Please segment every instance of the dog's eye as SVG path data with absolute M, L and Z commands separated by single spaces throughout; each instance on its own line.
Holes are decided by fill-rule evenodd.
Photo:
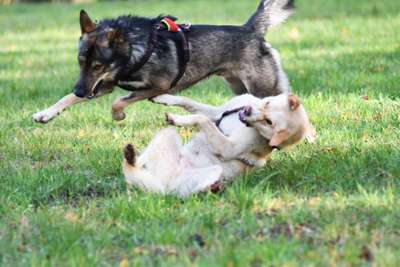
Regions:
M 93 70 L 96 71 L 100 71 L 102 69 L 103 65 L 99 63 L 97 63 L 93 65 Z
M 272 126 L 273 124 L 273 122 L 269 119 L 268 118 L 265 120 L 268 125 Z

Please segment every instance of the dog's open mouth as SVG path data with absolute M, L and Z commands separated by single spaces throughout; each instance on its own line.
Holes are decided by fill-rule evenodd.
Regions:
M 107 88 L 103 88 L 108 86 L 105 86 L 110 84 L 110 82 L 106 82 L 106 77 L 110 74 L 108 73 L 104 73 L 94 84 L 90 93 L 87 97 L 89 100 L 94 98 L 94 97 L 98 96 L 99 92 L 104 90 L 105 89 Z M 108 89 L 110 89 L 109 87 Z
M 252 111 L 252 107 L 250 106 L 245 106 L 247 107 L 243 107 L 239 112 L 239 120 L 243 123 L 248 127 L 250 126 L 247 119 L 250 115 L 251 117 Z
M 89 100 L 94 98 L 99 93 L 100 89 L 101 88 L 103 84 L 103 80 L 101 80 L 97 82 L 94 87 L 90 94 L 90 95 L 87 96 L 87 97 Z

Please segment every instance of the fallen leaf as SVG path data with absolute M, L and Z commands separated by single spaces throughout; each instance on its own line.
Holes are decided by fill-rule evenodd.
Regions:
M 129 265 L 129 261 L 126 259 L 125 259 L 121 260 L 121 262 L 119 263 L 119 267 L 128 267 Z
M 296 28 L 292 28 L 289 33 L 289 38 L 291 38 L 293 40 L 298 40 L 300 37 L 300 33 L 298 29 L 299 28 L 294 27 Z
M 186 128 L 181 128 L 180 130 L 180 134 L 182 137 L 182 138 L 186 139 L 191 137 L 192 135 L 192 131 L 190 129 Z
M 333 153 L 337 152 L 337 148 L 333 147 L 326 147 L 321 150 L 324 152 Z
M 76 223 L 78 219 L 78 215 L 73 212 L 70 211 L 65 214 L 64 219 L 70 222 L 71 223 Z
M 81 129 L 78 131 L 78 133 L 77 137 L 80 138 L 84 137 L 85 135 L 85 130 Z
M 317 206 L 319 203 L 320 205 L 321 199 L 320 197 L 312 197 L 314 198 L 310 198 L 308 201 L 308 203 L 307 203 L 309 208 L 313 208 Z
M 362 99 L 366 101 L 370 100 L 369 99 L 369 96 L 362 96 Z

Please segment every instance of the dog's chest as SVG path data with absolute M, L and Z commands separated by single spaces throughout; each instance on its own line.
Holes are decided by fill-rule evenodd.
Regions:
M 225 136 L 229 137 L 233 135 L 235 135 L 239 133 L 243 133 L 244 137 L 244 138 L 249 135 L 245 134 L 253 131 L 253 129 L 249 128 L 239 120 L 238 113 L 234 113 L 230 115 L 225 117 L 224 117 L 218 127 L 219 129 Z

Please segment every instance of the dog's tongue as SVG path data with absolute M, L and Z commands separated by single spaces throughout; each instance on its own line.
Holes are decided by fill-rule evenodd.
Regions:
M 246 116 L 245 112 L 246 114 L 245 110 L 241 110 L 239 113 L 239 118 L 241 122 L 246 123 Z

